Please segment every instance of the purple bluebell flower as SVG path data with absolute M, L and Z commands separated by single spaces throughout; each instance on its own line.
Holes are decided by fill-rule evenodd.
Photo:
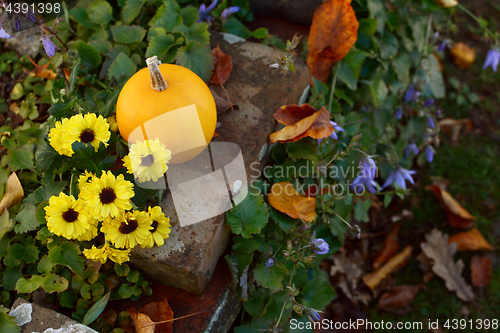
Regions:
M 428 117 L 427 120 L 428 125 L 431 129 L 435 129 L 435 124 L 434 120 L 430 117 Z
M 442 117 L 442 110 L 440 109 L 439 108 L 436 112 L 437 117 L 440 117 L 438 118 Z
M 417 155 L 419 154 L 419 150 L 418 146 L 414 143 L 410 143 L 405 149 L 405 157 L 408 157 L 412 151 L 415 155 Z
M 426 157 L 428 162 L 431 163 L 433 162 L 434 156 L 434 149 L 430 146 L 429 145 L 426 149 Z
M 269 268 L 273 266 L 275 262 L 275 261 L 273 257 L 270 257 L 266 262 L 265 264 L 266 268 Z
M 1 27 L 0 28 L 0 38 L 4 38 L 6 39 L 14 37 L 10 35 Z
M 321 316 L 320 315 L 316 310 L 312 309 L 310 309 L 308 316 L 314 321 L 319 321 L 321 320 Z
M 351 186 L 359 195 L 362 191 L 358 191 L 358 185 L 362 185 L 363 187 L 368 189 L 372 193 L 376 193 L 376 183 L 374 180 L 376 173 L 376 165 L 374 160 L 371 157 L 367 156 L 361 159 L 358 167 L 362 170 L 360 175 L 356 177 L 351 185 Z
M 339 125 L 335 122 L 334 121 L 330 121 L 331 125 L 334 127 L 334 131 L 333 132 L 330 136 L 332 139 L 337 140 L 338 140 L 338 135 L 337 137 L 336 131 L 340 131 L 344 132 L 345 130 Z M 318 145 L 320 145 L 322 141 L 322 139 L 317 139 Z
M 408 89 L 405 95 L 405 97 L 404 99 L 406 103 L 408 103 L 414 100 L 415 94 L 415 88 L 414 84 L 411 84 Z
M 433 105 L 435 101 L 434 99 L 429 99 L 425 101 L 424 104 L 425 107 L 429 107 Z
M 327 242 L 320 238 L 318 238 L 309 243 L 314 252 L 319 255 L 327 254 L 329 251 L 329 246 Z
M 225 9 L 224 9 L 221 15 L 222 20 L 226 20 L 230 15 L 235 13 L 239 11 L 239 7 L 237 6 L 231 6 Z
M 218 0 L 214 0 L 207 8 L 205 5 L 205 4 L 200 5 L 198 12 L 199 12 L 199 18 L 197 22 L 203 21 L 208 19 L 212 17 L 211 16 L 207 14 L 210 12 L 214 9 L 217 4 Z
M 21 28 L 21 21 L 17 16 L 15 19 L 15 27 L 16 31 L 19 31 Z
M 439 36 L 439 32 L 436 31 L 433 36 L 433 39 L 436 40 Z
M 383 184 L 382 189 L 387 187 L 393 183 L 394 181 L 398 187 L 403 189 L 405 190 L 407 189 L 405 180 L 408 180 L 411 184 L 415 184 L 411 175 L 415 174 L 416 172 L 417 171 L 408 170 L 401 167 L 399 167 L 391 171 L 391 172 L 385 183 Z
M 447 40 L 443 40 L 439 43 L 438 47 L 438 51 L 441 52 L 443 52 L 446 48 L 448 46 L 448 42 Z
M 396 119 L 398 119 L 398 120 L 402 118 L 403 114 L 403 111 L 400 109 L 399 108 L 396 112 Z
M 51 37 L 52 36 L 43 35 L 42 38 L 42 44 L 48 56 L 51 58 L 55 55 L 55 51 L 57 47 L 52 41 L 49 37 Z
M 483 68 L 484 69 L 485 69 L 490 66 L 491 66 L 493 70 L 496 74 L 497 70 L 497 68 L 499 64 L 500 60 L 500 53 L 498 49 L 492 49 L 488 51 L 485 62 Z

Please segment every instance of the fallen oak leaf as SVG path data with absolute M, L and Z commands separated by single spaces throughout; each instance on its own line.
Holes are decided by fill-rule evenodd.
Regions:
M 314 198 L 302 196 L 297 192 L 291 183 L 287 182 L 277 182 L 271 188 L 271 192 L 268 197 L 269 204 L 274 208 L 283 213 L 284 213 L 293 218 L 299 218 L 299 217 L 308 222 L 312 222 L 316 216 L 316 199 Z
M 433 264 L 432 269 L 435 274 L 444 280 L 448 290 L 455 291 L 458 297 L 464 301 L 470 301 L 474 300 L 474 295 L 470 286 L 465 281 L 461 275 L 464 267 L 463 260 L 458 260 L 455 264 L 453 257 L 457 249 L 457 243 L 448 243 L 448 236 L 442 234 L 438 229 L 434 229 L 425 236 L 426 242 L 420 244 L 422 250 L 427 257 L 433 260 Z
M 312 76 L 323 82 L 327 81 L 332 68 L 334 64 L 342 59 L 349 51 L 355 43 L 357 39 L 357 33 L 359 25 L 354 11 L 351 5 L 351 0 L 327 0 L 315 10 L 308 40 L 308 45 L 309 53 L 307 59 L 307 63 L 310 69 Z
M 394 256 L 398 251 L 400 247 L 398 241 L 398 232 L 401 224 L 397 224 L 390 233 L 387 237 L 384 243 L 383 247 L 372 264 L 373 269 L 377 269 L 388 260 Z
M 217 47 L 213 49 L 213 54 L 215 59 L 214 66 L 214 71 L 211 79 L 209 84 L 217 85 L 221 85 L 225 83 L 228 79 L 232 70 L 233 66 L 232 60 L 230 55 L 223 53 L 220 48 L 218 44 Z
M 445 210 L 447 214 L 449 224 L 453 227 L 458 228 L 467 229 L 473 226 L 476 217 L 473 216 L 466 210 L 446 191 L 437 185 L 431 185 L 424 187 L 428 190 L 432 191 L 438 198 L 440 202 Z
M 9 177 L 7 181 L 5 191 L 3 196 L 0 202 L 0 216 L 6 210 L 11 208 L 17 204 L 21 201 L 24 195 L 24 191 L 22 186 L 18 178 L 16 173 L 13 172 Z
M 394 256 L 385 264 L 380 268 L 374 272 L 373 272 L 362 277 L 362 279 L 367 286 L 372 290 L 373 290 L 389 275 L 408 261 L 411 255 L 412 251 L 412 246 L 406 246 L 403 250 Z
M 479 231 L 475 228 L 468 231 L 459 233 L 450 237 L 449 240 L 450 244 L 452 242 L 457 243 L 457 251 L 464 251 L 485 250 L 492 251 L 493 247 L 487 242 Z
M 400 308 L 405 307 L 410 304 L 422 286 L 418 285 L 414 286 L 406 285 L 402 285 L 400 286 L 393 286 L 389 287 L 385 293 L 379 298 L 378 309 L 387 308 Z
M 484 287 L 490 283 L 491 279 L 491 270 L 492 266 L 491 261 L 488 257 L 482 257 L 474 256 L 471 261 L 471 275 L 472 285 L 476 287 Z

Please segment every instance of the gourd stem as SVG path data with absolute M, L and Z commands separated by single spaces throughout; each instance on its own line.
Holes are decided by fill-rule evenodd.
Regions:
M 150 74 L 151 80 L 151 88 L 159 92 L 166 90 L 168 86 L 160 71 L 159 66 L 162 62 L 158 60 L 157 56 L 152 56 L 154 57 L 147 58 L 146 61 Z

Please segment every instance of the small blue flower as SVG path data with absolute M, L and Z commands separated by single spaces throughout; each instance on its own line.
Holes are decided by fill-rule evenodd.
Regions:
M 309 317 L 314 321 L 320 321 L 321 319 L 321 317 L 317 311 L 313 309 L 312 308 L 309 314 Z
M 425 107 L 429 107 L 433 105 L 434 103 L 434 99 L 429 99 L 425 101 L 424 104 Z
M 17 16 L 15 19 L 15 27 L 16 31 L 19 31 L 21 28 L 21 21 Z
M 275 262 L 275 261 L 273 257 L 270 257 L 266 262 L 265 264 L 266 268 L 269 268 L 273 266 Z
M 0 28 L 0 38 L 4 38 L 6 39 L 14 37 L 10 35 L 1 27 Z
M 417 171 L 408 170 L 401 167 L 397 167 L 399 168 L 393 170 L 390 174 L 385 183 L 383 184 L 382 189 L 387 187 L 393 183 L 394 182 L 396 183 L 398 187 L 403 189 L 405 190 L 407 189 L 405 180 L 408 180 L 411 184 L 415 184 L 411 175 L 415 174 L 416 172 Z
M 235 13 L 239 11 L 239 7 L 235 6 L 231 6 L 225 9 L 224 9 L 221 15 L 222 20 L 226 20 L 230 15 Z
M 34 13 L 32 12 L 28 12 L 28 14 L 27 15 L 30 20 L 35 23 L 37 22 L 37 19 Z
M 399 108 L 396 112 L 396 119 L 398 119 L 398 120 L 402 118 L 403 114 L 403 111 L 400 109 Z
M 415 99 L 415 88 L 414 84 L 411 84 L 408 89 L 405 95 L 405 97 L 404 99 L 406 103 L 408 103 Z
M 443 40 L 439 43 L 438 50 L 439 52 L 443 52 L 446 48 L 448 45 L 448 44 L 447 40 Z
M 493 70 L 496 74 L 497 70 L 497 68 L 499 64 L 500 60 L 500 52 L 496 49 L 492 49 L 488 51 L 485 62 L 483 68 L 484 69 L 485 69 L 490 66 L 491 66 Z
M 436 112 L 437 117 L 442 117 L 442 110 L 440 109 L 439 108 Z
M 55 55 L 56 46 L 49 37 L 51 37 L 52 36 L 43 35 L 42 38 L 42 44 L 48 56 L 51 58 Z
M 320 255 L 327 254 L 329 251 L 329 246 L 327 242 L 320 238 L 316 238 L 318 239 L 314 239 L 310 244 L 311 247 L 316 254 Z
M 359 195 L 361 191 L 358 187 L 358 185 L 363 185 L 363 187 L 368 189 L 372 193 L 376 193 L 376 183 L 374 180 L 376 173 L 376 165 L 374 160 L 371 157 L 368 156 L 361 158 L 359 166 L 362 174 L 357 176 L 354 180 L 351 186 Z
M 430 117 L 428 117 L 427 120 L 428 125 L 431 129 L 435 129 L 435 124 L 434 120 Z
M 431 163 L 433 162 L 434 156 L 434 149 L 430 146 L 429 145 L 426 149 L 426 157 L 428 162 Z
M 415 155 L 417 155 L 419 154 L 419 150 L 418 146 L 414 143 L 410 143 L 405 149 L 405 157 L 408 157 L 412 151 Z
M 200 5 L 198 12 L 199 12 L 199 18 L 197 22 L 203 21 L 208 19 L 212 17 L 211 16 L 207 14 L 210 12 L 214 9 L 217 4 L 218 0 L 214 0 L 207 8 L 205 5 L 205 4 Z

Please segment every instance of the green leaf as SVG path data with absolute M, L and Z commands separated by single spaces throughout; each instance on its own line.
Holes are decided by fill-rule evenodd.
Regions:
M 90 4 L 87 9 L 87 13 L 90 20 L 94 23 L 100 25 L 105 25 L 109 23 L 113 19 L 112 14 L 112 8 L 110 4 L 106 1 L 102 1 L 98 0 L 100 1 L 95 1 Z
M 151 39 L 148 46 L 146 53 L 146 57 L 148 58 L 156 55 L 157 56 L 159 57 L 166 53 L 171 46 L 176 44 L 175 43 L 175 37 L 170 34 L 166 34 L 162 36 L 156 36 L 152 38 Z
M 248 193 L 247 197 L 240 203 L 226 214 L 227 216 L 227 223 L 231 228 L 234 233 L 242 236 L 245 238 L 250 238 L 252 234 L 257 233 L 267 224 L 269 217 L 269 212 L 266 204 L 264 203 L 262 195 L 257 195 L 254 193 Z
M 164 28 L 167 32 L 171 32 L 174 28 L 182 24 L 183 19 L 180 13 L 180 7 L 175 1 L 171 0 L 165 0 L 163 5 L 159 8 L 156 14 L 153 18 L 148 24 L 152 27 L 159 27 Z
M 311 307 L 318 310 L 322 310 L 335 298 L 336 294 L 334 288 L 331 286 L 326 273 L 320 271 L 318 276 L 309 281 L 304 287 L 300 295 L 302 301 L 298 301 L 302 304 L 307 307 Z
M 3 289 L 6 290 L 10 291 L 15 289 L 17 281 L 21 278 L 23 277 L 23 275 L 20 268 L 7 267 L 3 273 Z
M 359 20 L 359 25 L 358 32 L 364 33 L 367 36 L 369 36 L 374 35 L 377 29 L 377 20 L 375 19 L 364 18 L 364 19 Z
M 9 253 L 14 259 L 23 260 L 28 263 L 34 263 L 38 258 L 39 251 L 37 247 L 33 245 L 28 246 L 26 247 L 18 243 L 12 245 L 9 249 Z
M 78 23 L 87 28 L 94 29 L 98 27 L 92 23 L 87 12 L 87 8 L 82 6 L 83 7 L 73 8 L 70 12 L 73 17 Z
M 64 190 L 68 183 L 67 181 L 57 181 L 59 182 L 54 182 L 43 185 L 25 199 L 24 202 L 28 204 L 38 205 L 43 202 L 49 200 L 53 196 L 58 196 Z
M 5 210 L 1 216 L 0 214 L 0 239 L 2 239 L 5 234 L 6 233 L 7 233 L 12 226 L 12 221 L 9 217 L 9 213 L 8 210 Z
M 312 141 L 313 140 L 305 140 L 303 139 L 296 142 L 286 144 L 286 148 L 288 153 L 291 158 L 296 159 L 301 158 L 310 160 L 314 162 L 319 163 L 319 155 L 318 146 L 316 140 Z
M 26 278 L 21 278 L 17 281 L 16 286 L 16 291 L 20 293 L 30 293 L 36 290 L 42 285 L 43 277 L 39 275 L 34 275 L 28 280 L 24 279 Z
M 354 207 L 354 214 L 355 220 L 360 221 L 367 222 L 369 221 L 369 217 L 367 213 L 368 210 L 367 210 L 363 201 L 362 200 L 358 200 Z
M 214 59 L 212 52 L 208 45 L 195 41 L 190 41 L 187 45 L 180 48 L 175 59 L 177 64 L 185 67 L 191 70 L 199 76 L 203 80 L 206 82 L 211 78 Z
M 100 65 L 102 60 L 101 55 L 94 47 L 88 44 L 81 40 L 79 40 L 76 44 L 76 48 L 84 66 L 87 65 L 91 67 L 92 68 L 96 68 Z M 75 70 L 72 71 L 75 72 Z
M 224 32 L 226 32 L 246 39 L 252 36 L 252 32 L 240 21 L 233 16 L 231 16 L 226 22 L 223 27 Z
M 145 0 L 126 0 L 125 6 L 122 10 L 122 18 L 124 23 L 126 24 L 130 24 L 139 14 L 145 2 Z
M 431 94 L 434 98 L 438 99 L 445 98 L 445 86 L 443 76 L 439 68 L 439 63 L 436 57 L 432 55 L 422 60 L 422 68 L 428 72 L 428 84 L 423 87 L 423 93 L 428 95 Z
M 141 42 L 144 38 L 146 34 L 146 30 L 140 26 L 133 25 L 131 26 L 112 26 L 111 31 L 116 42 L 126 44 L 137 43 Z
M 116 78 L 114 79 L 119 80 L 122 75 L 127 79 L 136 73 L 136 66 L 134 62 L 125 54 L 122 51 L 116 58 L 113 62 L 109 68 L 108 75 L 108 79 Z
M 20 170 L 24 169 L 33 170 L 33 152 L 29 150 L 23 149 L 14 149 L 16 150 L 11 150 L 9 154 L 10 158 L 10 160 L 9 164 L 12 170 L 13 171 Z
M 393 60 L 392 65 L 400 81 L 405 82 L 409 82 L 410 75 L 410 71 L 412 63 L 407 53 L 401 53 Z
M 79 246 L 77 244 L 65 241 L 61 243 L 61 244 L 50 249 L 48 256 L 50 261 L 56 264 L 64 265 L 68 267 L 76 273 L 83 276 L 84 264 L 83 257 L 79 256 L 80 252 Z
M 55 264 L 51 262 L 47 255 L 43 257 L 42 258 L 37 265 L 37 269 L 39 273 L 45 274 L 50 272 L 55 265 Z
M 278 267 L 276 264 L 270 267 L 271 268 L 266 268 L 265 262 L 261 262 L 254 270 L 254 277 L 258 284 L 271 290 L 273 293 L 284 288 L 282 282 L 284 278 L 287 274 L 287 269 Z
M 49 108 L 47 112 L 55 117 L 57 118 L 55 119 L 60 119 L 65 117 L 69 117 L 74 105 L 73 103 L 58 103 L 54 104 Z
M 267 28 L 258 28 L 252 32 L 252 37 L 260 39 L 266 38 L 267 37 L 269 33 Z M 293 65 L 293 62 L 292 63 Z
M 83 325 L 89 325 L 102 313 L 106 306 L 110 298 L 111 292 L 110 290 L 107 294 L 98 301 L 88 310 L 83 319 L 82 322 Z
M 193 41 L 197 41 L 208 44 L 210 38 L 210 34 L 208 31 L 208 24 L 204 22 L 199 22 L 189 27 L 184 25 L 176 27 L 173 31 L 176 32 L 181 32 L 188 42 Z
M 34 230 L 40 225 L 35 215 L 36 213 L 36 208 L 34 205 L 26 203 L 22 205 L 20 210 L 16 217 L 16 223 L 13 229 L 18 233 L 23 233 Z
M 125 299 L 130 298 L 132 295 L 132 291 L 131 287 L 128 284 L 124 283 L 122 283 L 118 291 L 119 296 Z
M 75 302 L 76 302 L 78 298 L 77 295 L 70 290 L 65 290 L 60 294 L 59 303 L 62 306 L 67 308 L 74 309 L 75 307 Z
M 393 34 L 388 31 L 385 31 L 383 36 L 381 40 L 378 44 L 381 56 L 383 59 L 387 59 L 391 58 L 397 54 L 399 44 L 397 38 Z
M 379 106 L 385 99 L 386 98 L 388 93 L 388 89 L 387 86 L 382 78 L 379 78 L 373 81 L 361 81 L 364 83 L 368 85 L 371 95 L 373 99 L 373 102 L 375 106 Z
M 16 83 L 14 87 L 11 92 L 11 94 L 10 96 L 12 100 L 17 100 L 21 98 L 24 94 L 24 92 L 23 85 L 20 83 Z
M 184 25 L 189 27 L 193 25 L 198 20 L 199 16 L 198 9 L 194 7 L 185 7 L 180 10 L 180 15 L 182 16 Z
M 0 310 L 0 327 L 2 328 L 2 332 L 5 333 L 20 333 L 21 331 L 21 327 L 16 323 L 15 318 L 10 316 L 5 312 L 5 308 L 1 309 Z
M 44 201 L 38 205 L 36 211 L 36 215 L 35 213 L 38 222 L 42 225 L 47 223 L 45 216 L 45 212 L 46 213 L 44 208 L 49 205 L 48 201 Z
M 48 293 L 57 292 L 62 292 L 68 288 L 69 283 L 67 279 L 58 275 L 54 274 L 48 274 L 43 280 L 42 288 Z
M 392 196 L 388 194 L 387 193 L 384 197 L 384 206 L 385 208 L 390 204 L 392 200 Z
M 250 289 L 250 296 L 247 301 L 243 304 L 245 309 L 252 317 L 257 318 L 262 314 L 265 309 L 266 302 L 269 296 L 269 291 L 264 288 L 257 288 L 253 285 Z

